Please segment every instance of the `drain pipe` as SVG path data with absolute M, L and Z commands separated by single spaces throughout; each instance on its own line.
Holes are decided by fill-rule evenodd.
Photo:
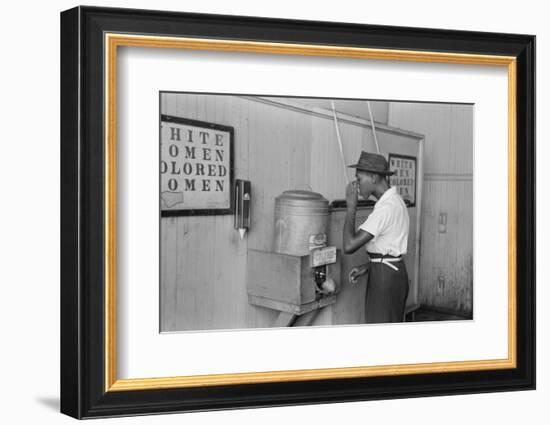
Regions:
M 337 116 L 336 113 L 334 101 L 331 101 L 334 122 L 340 153 L 341 158 L 343 166 L 343 170 L 345 178 L 346 183 L 349 184 L 350 182 L 347 171 L 345 170 L 347 169 L 343 150 L 343 146 L 340 133 Z
M 371 108 L 370 101 L 367 101 L 368 111 L 370 119 L 373 136 L 376 148 L 378 154 L 380 154 L 379 144 L 378 143 L 375 126 L 374 122 Z

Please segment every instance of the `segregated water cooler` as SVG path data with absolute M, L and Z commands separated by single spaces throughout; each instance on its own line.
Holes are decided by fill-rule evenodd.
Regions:
M 298 317 L 320 309 L 336 302 L 336 295 L 341 287 L 340 264 L 340 251 L 334 246 L 328 246 L 329 202 L 322 195 L 314 192 L 301 190 L 286 191 L 275 199 L 274 242 L 273 251 L 248 250 L 248 278 L 247 282 L 248 298 L 250 304 L 280 311 L 274 326 L 291 326 Z

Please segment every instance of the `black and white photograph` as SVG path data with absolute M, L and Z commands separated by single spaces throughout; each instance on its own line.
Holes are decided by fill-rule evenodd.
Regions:
M 473 320 L 473 233 L 474 104 L 308 97 L 292 97 L 164 91 L 159 93 L 160 332 L 205 331 L 236 329 L 382 324 Z
M 544 2 L 398 0 L 371 2 L 212 0 L 106 0 L 86 2 L 56 0 L 45 2 L 6 2 L 3 9 L 1 178 L 2 300 L 2 421 L 6 425 L 71 425 L 93 419 L 92 425 L 339 425 L 346 420 L 358 425 L 464 425 L 471 422 L 501 425 L 544 424 L 550 415 L 550 281 L 543 263 L 550 254 L 550 176 L 544 163 L 550 156 L 550 78 L 550 27 Z

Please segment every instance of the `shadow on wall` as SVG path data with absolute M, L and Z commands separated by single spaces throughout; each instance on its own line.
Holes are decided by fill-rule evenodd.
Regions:
M 60 409 L 60 402 L 59 397 L 38 397 L 34 399 L 37 403 L 42 405 L 49 409 L 56 410 L 54 411 L 59 411 Z

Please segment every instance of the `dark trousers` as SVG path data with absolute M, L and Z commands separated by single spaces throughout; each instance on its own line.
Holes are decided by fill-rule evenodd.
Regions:
M 381 263 L 370 263 L 370 269 L 367 281 L 365 313 L 365 323 L 374 323 L 402 322 L 404 319 L 405 306 L 409 290 L 409 285 L 407 272 L 404 261 L 400 261 L 390 263 L 399 269 L 397 271 L 385 264 Z

